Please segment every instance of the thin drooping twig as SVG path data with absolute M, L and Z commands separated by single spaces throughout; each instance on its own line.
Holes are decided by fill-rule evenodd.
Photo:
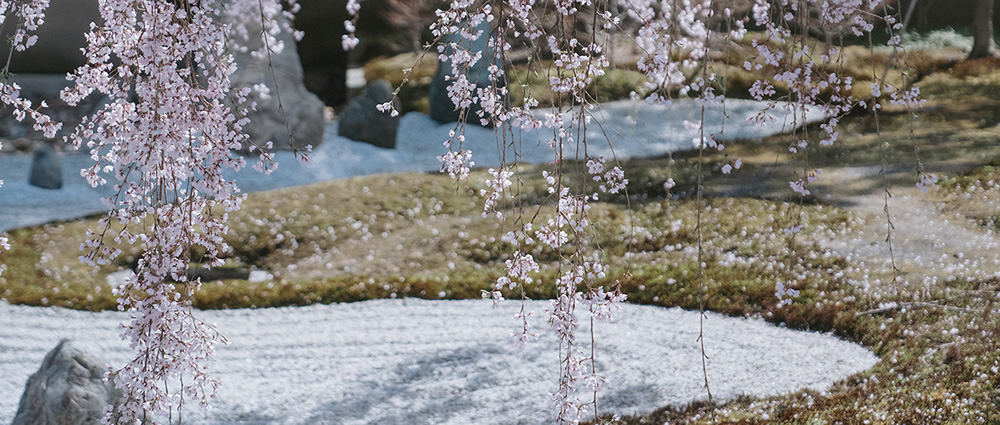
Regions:
M 295 139 L 288 120 L 287 115 L 283 107 L 283 103 L 280 96 L 280 89 L 274 71 L 272 59 L 272 50 L 270 46 L 269 39 L 266 28 L 266 18 L 263 4 L 263 0 L 258 0 L 258 4 L 260 9 L 260 13 L 261 35 L 267 56 L 268 69 L 274 88 L 275 95 L 278 105 L 278 109 L 287 132 L 289 140 L 289 144 L 294 154 L 298 155 L 299 150 L 295 145 Z
M 705 125 L 705 116 L 706 108 L 703 102 L 700 109 L 699 141 L 696 190 L 696 211 L 697 257 L 697 277 L 699 313 L 699 334 L 697 339 L 700 347 L 700 356 L 704 382 L 704 387 L 707 393 L 709 404 L 714 403 L 707 371 L 707 355 L 705 345 L 704 323 L 707 318 L 704 301 L 705 292 L 704 269 L 704 255 L 703 222 L 702 218 L 704 197 L 703 189 L 704 179 L 703 171 L 704 163 L 704 152 L 706 144 Z M 701 69 L 703 81 L 702 90 L 702 96 L 706 96 L 704 91 L 712 89 L 708 82 L 708 69 L 707 62 L 709 61 L 708 48 L 712 31 L 706 31 L 704 53 L 701 63 Z M 713 423 L 716 417 L 712 411 Z
M 697 339 L 700 345 L 701 362 L 705 388 L 708 395 L 709 403 L 713 401 L 707 370 L 707 357 L 705 345 L 704 323 L 707 317 L 704 302 L 705 289 L 704 284 L 704 256 L 703 219 L 702 220 L 704 197 L 703 189 L 704 179 L 703 171 L 704 163 L 704 152 L 706 143 L 705 132 L 705 105 L 703 104 L 700 109 L 699 145 L 697 169 L 696 200 L 697 269 L 699 316 L 699 335 Z M 703 67 L 703 77 L 707 77 L 707 67 Z M 708 89 L 707 82 L 703 90 Z M 707 61 L 708 55 L 703 60 Z
M 880 129 L 879 109 L 878 104 L 879 100 L 873 94 L 871 102 L 873 102 L 872 109 L 874 120 L 876 137 L 879 142 L 880 164 L 879 175 L 881 179 L 883 195 L 883 210 L 886 222 L 886 234 L 885 241 L 887 244 L 890 260 L 892 276 L 892 282 L 895 292 L 897 303 L 902 303 L 902 296 L 899 284 L 899 269 L 896 264 L 893 243 L 893 235 L 894 225 L 892 221 L 889 205 L 889 200 L 892 196 L 889 186 L 887 174 L 888 162 L 888 158 L 886 150 L 889 142 L 882 142 L 882 137 Z M 874 47 L 870 51 L 872 66 L 872 74 L 873 78 L 877 78 L 875 67 Z M 872 36 L 869 32 L 869 45 L 873 46 Z
M 888 60 L 885 65 L 882 73 L 882 77 L 880 81 L 884 82 L 893 63 L 894 63 L 899 51 L 898 45 L 894 46 Z M 913 0 L 910 4 L 899 31 L 902 34 L 908 26 L 919 0 Z M 883 4 L 883 9 L 884 11 L 887 5 Z M 887 30 L 892 31 L 891 27 Z
M 704 341 L 704 322 L 706 318 L 704 302 L 704 275 L 703 258 L 704 254 L 703 241 L 702 220 L 703 210 L 702 206 L 703 202 L 703 192 L 704 132 L 704 126 L 705 106 L 701 107 L 701 132 L 702 142 L 699 146 L 697 169 L 696 198 L 696 212 L 697 258 L 697 276 L 699 313 L 699 335 L 697 339 L 700 344 L 702 368 L 705 388 L 708 394 L 709 402 L 711 405 L 713 398 L 707 372 L 707 357 Z

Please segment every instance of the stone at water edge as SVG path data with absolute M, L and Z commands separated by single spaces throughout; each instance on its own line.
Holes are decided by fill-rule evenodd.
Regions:
M 124 396 L 109 382 L 104 382 L 106 366 L 92 355 L 77 347 L 68 339 L 62 339 L 56 347 L 47 354 L 40 368 L 28 380 L 12 425 L 97 425 L 101 423 L 106 406 L 119 404 Z
M 42 146 L 35 150 L 28 184 L 45 189 L 61 189 L 63 185 L 63 179 L 60 159 L 57 153 L 47 146 Z
M 392 117 L 388 112 L 377 111 L 376 106 L 386 102 L 392 101 L 397 111 L 400 107 L 399 100 L 394 98 L 392 85 L 387 80 L 374 80 L 365 88 L 359 96 L 351 100 L 347 107 L 338 118 L 338 135 L 357 141 L 369 143 L 382 148 L 395 148 L 397 132 L 400 120 L 399 116 Z

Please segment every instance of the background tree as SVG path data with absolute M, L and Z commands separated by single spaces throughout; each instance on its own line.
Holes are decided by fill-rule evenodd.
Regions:
M 438 0 L 386 0 L 386 6 L 382 16 L 394 27 L 402 30 L 400 43 L 413 52 L 419 52 L 423 46 L 424 35 L 429 25 L 435 21 L 434 12 L 442 3 Z
M 974 41 L 973 47 L 969 54 L 968 59 L 976 59 L 991 56 L 995 53 L 994 48 L 994 29 L 993 25 L 995 0 L 977 0 L 972 15 L 972 30 Z

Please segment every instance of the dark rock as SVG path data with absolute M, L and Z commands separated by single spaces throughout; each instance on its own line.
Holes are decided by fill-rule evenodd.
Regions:
M 90 354 L 78 348 L 69 339 L 63 339 L 54 349 L 47 354 L 39 370 L 32 375 L 28 380 L 12 425 L 97 425 L 101 423 L 106 406 L 119 404 L 124 398 L 111 382 L 104 382 L 106 366 Z
M 377 110 L 375 106 L 393 100 L 395 108 L 400 109 L 399 99 L 393 99 L 393 89 L 390 83 L 384 80 L 376 80 L 369 83 L 359 96 L 353 99 L 339 117 L 338 122 L 338 135 L 354 140 L 365 142 L 384 148 L 394 148 L 396 143 L 396 136 L 400 120 L 399 116 L 394 117 L 389 114 Z
M 29 184 L 45 189 L 61 189 L 63 185 L 63 179 L 60 159 L 57 153 L 47 146 L 42 146 L 34 151 L 32 166 L 29 180 Z
M 447 45 L 454 42 L 463 48 L 468 49 L 472 52 L 483 51 L 483 57 L 466 71 L 466 77 L 479 88 L 484 88 L 493 85 L 489 80 L 488 66 L 492 63 L 502 67 L 502 61 L 495 58 L 493 51 L 488 46 L 490 27 L 488 22 L 484 21 L 475 29 L 483 31 L 478 39 L 470 42 L 459 35 L 450 35 L 442 39 L 442 44 Z M 451 62 L 439 62 L 437 70 L 431 82 L 429 98 L 430 108 L 430 116 L 437 121 L 445 123 L 457 121 L 460 117 L 460 113 L 453 101 L 449 98 L 447 89 L 451 82 L 446 80 L 446 76 L 451 77 Z M 476 113 L 481 109 L 475 103 L 469 110 L 466 122 L 480 124 L 480 118 Z M 445 49 L 445 54 L 451 54 L 452 48 Z M 503 82 L 498 80 L 497 86 L 502 88 Z

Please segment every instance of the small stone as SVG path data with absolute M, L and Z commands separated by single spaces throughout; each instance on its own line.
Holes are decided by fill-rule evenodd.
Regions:
M 47 146 L 43 146 L 35 150 L 28 184 L 45 189 L 61 189 L 63 185 L 63 179 L 60 159 L 57 153 Z

